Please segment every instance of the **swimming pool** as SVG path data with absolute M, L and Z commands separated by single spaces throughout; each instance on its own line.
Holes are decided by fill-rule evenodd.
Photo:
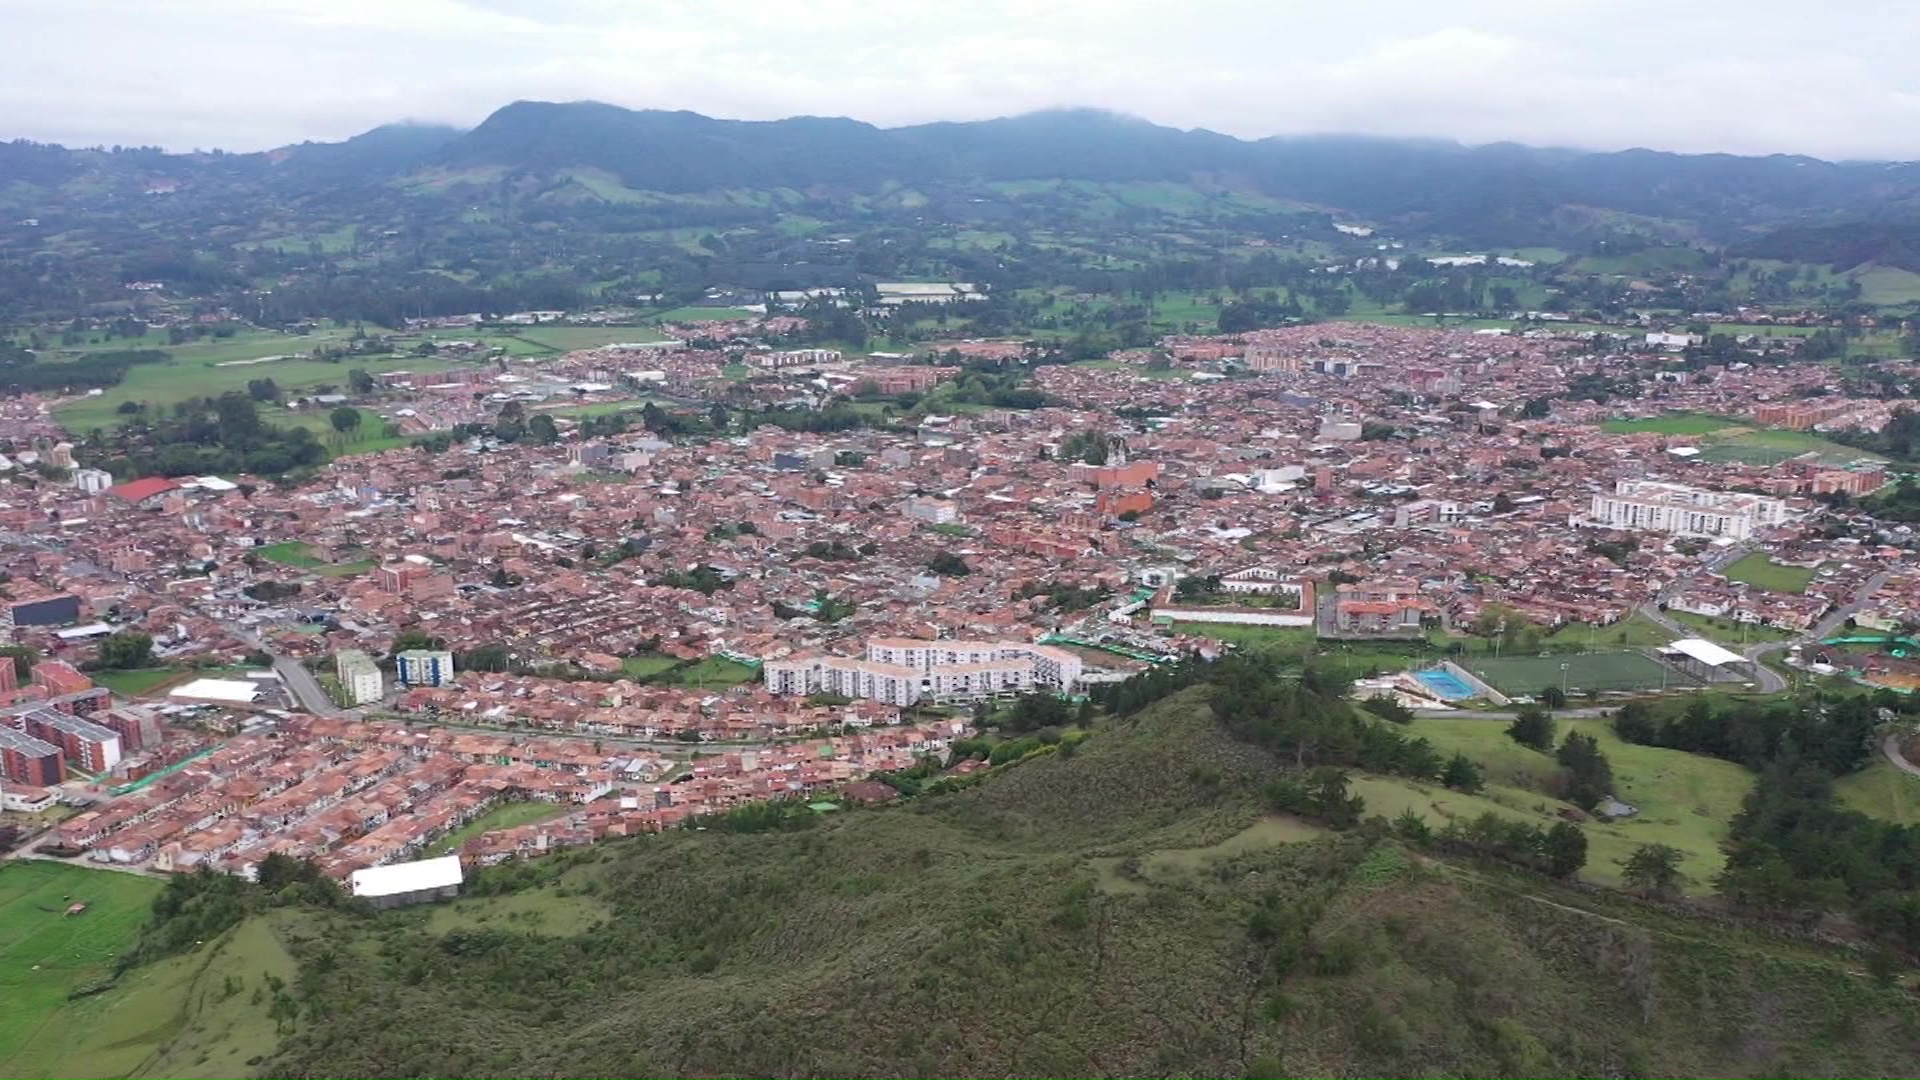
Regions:
M 1472 687 L 1451 672 L 1438 668 L 1414 672 L 1414 677 L 1443 700 L 1454 700 L 1472 697 L 1475 692 Z

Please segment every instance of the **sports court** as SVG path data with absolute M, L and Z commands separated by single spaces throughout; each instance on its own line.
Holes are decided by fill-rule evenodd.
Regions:
M 1635 651 L 1622 650 L 1561 656 L 1461 658 L 1455 662 L 1502 693 L 1514 696 L 1536 696 L 1548 686 L 1565 686 L 1568 692 L 1637 690 L 1694 684 L 1698 681 Z

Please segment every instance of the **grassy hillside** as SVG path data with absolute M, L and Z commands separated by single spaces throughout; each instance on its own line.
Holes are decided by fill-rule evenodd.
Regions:
M 1265 812 L 1256 791 L 1281 770 L 1269 756 L 1225 736 L 1200 689 L 1178 695 L 1074 748 L 1026 760 L 979 785 L 886 809 L 845 811 L 784 832 L 673 831 L 486 872 L 460 902 L 372 915 L 282 909 L 244 923 L 213 946 L 135 972 L 131 980 L 201 970 L 171 1021 L 133 1065 L 144 1075 L 869 1075 L 1901 1075 L 1920 1051 L 1920 1008 L 1860 975 L 1858 958 L 1646 908 L 1610 892 L 1568 888 L 1516 871 L 1438 861 L 1368 828 L 1342 833 Z M 57 1055 L 31 1061 L 40 1071 L 124 1074 L 125 1063 Z M 300 1002 L 297 1018 L 271 1016 L 270 973 Z M 1625 770 L 1650 782 L 1673 763 L 1649 759 Z M 1377 777 L 1354 786 L 1393 814 Z M 1718 804 L 1722 779 L 1686 798 Z
M 515 893 L 369 918 L 337 917 L 295 953 L 330 957 L 306 984 L 310 1011 L 267 1066 L 275 1074 L 1136 1075 L 1902 1073 L 1920 1045 L 1920 1016 L 1902 996 L 1847 973 L 1858 961 L 1649 912 L 1622 900 L 1562 889 L 1530 876 L 1450 866 L 1359 833 L 1337 834 L 1265 814 L 1252 793 L 1275 763 L 1221 735 L 1192 691 L 1097 736 L 1074 754 L 1033 759 L 982 786 L 888 810 L 848 812 L 793 834 L 672 833 L 496 874 L 524 883 Z
M 65 1036 L 72 1026 L 54 1018 L 70 1010 L 68 995 L 109 978 L 116 958 L 131 946 L 159 885 L 132 875 L 88 871 L 52 862 L 22 860 L 0 865 L 0 1001 L 7 1003 L 0 1010 L 0 1075 L 25 1076 L 36 1072 L 29 1050 Z M 76 903 L 86 905 L 77 915 L 68 913 Z
M 1726 863 L 1722 849 L 1731 821 L 1753 783 L 1753 773 L 1733 763 L 1680 751 L 1630 744 L 1619 739 L 1605 720 L 1560 720 L 1559 736 L 1575 731 L 1595 738 L 1613 766 L 1617 794 L 1641 812 L 1620 822 L 1588 824 L 1589 858 L 1582 877 L 1602 884 L 1619 885 L 1624 861 L 1639 844 L 1663 843 L 1686 854 L 1682 867 L 1689 893 L 1711 893 L 1713 879 Z M 1499 802 L 1498 812 L 1548 825 L 1565 805 L 1554 797 L 1562 770 L 1553 757 L 1519 745 L 1504 734 L 1504 722 L 1466 719 L 1420 719 L 1412 732 L 1426 738 L 1444 753 L 1461 752 L 1482 765 L 1490 785 L 1484 800 Z M 1440 789 L 1439 798 L 1453 815 L 1471 816 L 1487 810 L 1471 797 Z M 1399 809 L 1369 795 L 1369 810 L 1391 816 Z M 1436 828 L 1444 823 L 1445 813 L 1431 812 L 1414 803 Z M 1380 778 L 1377 783 L 1407 786 L 1409 781 Z

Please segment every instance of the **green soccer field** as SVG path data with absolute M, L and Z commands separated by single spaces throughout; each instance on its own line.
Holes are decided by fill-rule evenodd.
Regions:
M 1658 689 L 1665 685 L 1689 685 L 1694 682 L 1637 651 L 1617 651 L 1563 656 L 1483 658 L 1472 658 L 1459 661 L 1464 668 L 1505 694 L 1535 696 L 1548 686 L 1565 686 L 1569 692 Z M 1566 665 L 1563 678 L 1562 664 Z

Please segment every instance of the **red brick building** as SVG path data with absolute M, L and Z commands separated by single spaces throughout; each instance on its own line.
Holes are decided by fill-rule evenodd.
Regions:
M 65 780 L 65 764 L 63 754 L 59 747 L 13 728 L 0 725 L 0 774 L 13 783 L 37 787 L 54 787 Z
M 80 693 L 95 687 L 93 681 L 70 664 L 60 660 L 42 660 L 34 666 L 31 677 L 31 684 L 44 688 L 51 697 Z

